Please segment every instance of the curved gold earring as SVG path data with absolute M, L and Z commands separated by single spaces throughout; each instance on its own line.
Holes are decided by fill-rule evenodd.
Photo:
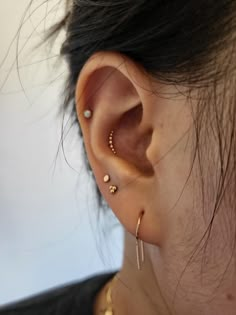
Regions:
M 109 135 L 109 146 L 112 152 L 116 155 L 116 153 L 113 143 L 113 137 L 114 131 L 112 130 Z
M 142 211 L 138 219 L 136 227 L 136 250 L 137 264 L 138 270 L 141 270 L 141 264 L 143 264 L 145 260 L 145 256 L 144 249 L 143 241 L 139 239 L 139 231 L 141 223 L 144 213 L 144 211 Z

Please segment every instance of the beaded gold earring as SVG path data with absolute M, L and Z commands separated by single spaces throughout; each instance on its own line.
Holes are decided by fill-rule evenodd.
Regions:
M 114 131 L 112 130 L 109 135 L 109 146 L 111 150 L 115 155 L 116 153 L 116 151 L 114 147 L 113 141 L 113 137 Z
M 109 188 L 111 194 L 115 194 L 117 192 L 118 188 L 117 186 L 113 185 L 112 184 Z

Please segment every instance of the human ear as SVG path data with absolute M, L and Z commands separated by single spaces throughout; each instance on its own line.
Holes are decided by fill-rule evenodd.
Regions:
M 97 184 L 103 196 L 127 231 L 135 235 L 136 224 L 141 212 L 145 211 L 139 233 L 141 240 L 154 244 L 158 244 L 160 237 L 160 226 L 154 204 L 151 201 L 155 192 L 156 173 L 154 167 L 155 155 L 157 148 L 157 144 L 153 136 L 154 128 L 154 121 L 153 116 L 156 110 L 149 84 L 148 76 L 141 67 L 126 57 L 115 52 L 99 52 L 91 57 L 84 66 L 77 81 L 76 92 L 76 108 L 84 139 L 87 156 L 96 179 Z M 112 184 L 118 188 L 115 194 L 111 194 L 109 188 Z M 90 110 L 92 115 L 89 119 L 84 116 L 85 110 Z M 104 182 L 104 177 L 108 173 L 110 178 L 109 184 Z M 111 148 L 111 130 L 112 134 L 113 150 Z

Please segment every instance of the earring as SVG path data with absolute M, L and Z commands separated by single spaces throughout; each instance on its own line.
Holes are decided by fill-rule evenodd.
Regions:
M 113 141 L 113 136 L 114 132 L 113 129 L 110 133 L 109 138 L 109 146 L 113 153 L 116 154 L 116 152 L 114 148 Z
M 117 192 L 118 188 L 117 186 L 111 185 L 109 188 L 111 194 L 115 194 Z
M 138 270 L 141 270 L 141 264 L 143 264 L 145 260 L 145 256 L 144 251 L 143 241 L 139 239 L 139 231 L 141 223 L 144 213 L 144 211 L 142 211 L 138 219 L 136 229 L 136 250 L 137 264 Z M 141 259 L 141 263 L 140 261 Z
M 109 188 L 109 190 L 111 194 L 115 194 L 117 192 L 118 188 L 117 186 L 113 185 L 112 184 Z M 104 183 L 106 183 L 110 182 L 110 177 L 107 173 L 107 175 L 105 175 L 103 179 Z
M 87 109 L 87 110 L 84 111 L 84 117 L 88 119 L 92 117 L 92 111 Z
M 108 183 L 110 180 L 110 176 L 109 175 L 105 175 L 103 179 L 104 183 Z

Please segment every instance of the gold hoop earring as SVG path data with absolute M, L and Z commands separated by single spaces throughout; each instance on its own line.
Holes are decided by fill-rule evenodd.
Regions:
M 143 241 L 139 239 L 139 231 L 141 223 L 144 213 L 144 211 L 142 211 L 138 219 L 136 227 L 136 250 L 137 264 L 138 270 L 141 270 L 141 264 L 143 264 L 145 260 L 145 256 L 144 249 Z

